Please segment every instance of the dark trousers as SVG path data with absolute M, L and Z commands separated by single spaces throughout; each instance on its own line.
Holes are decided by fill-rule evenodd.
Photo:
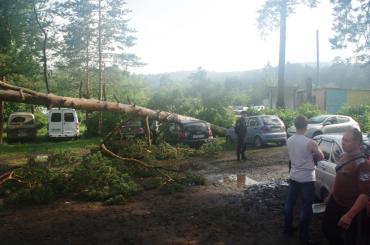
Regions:
M 358 217 L 354 218 L 348 230 L 345 230 L 337 226 L 340 219 L 344 214 L 348 212 L 349 208 L 343 207 L 338 204 L 332 196 L 328 203 L 322 225 L 323 232 L 328 241 L 330 245 L 356 245 L 356 241 L 358 226 Z
M 239 137 L 238 135 L 237 140 L 237 144 L 236 148 L 237 158 L 238 160 L 243 159 L 245 159 L 245 155 L 246 145 L 244 138 L 245 137 Z
M 299 195 L 302 200 L 302 205 L 300 209 L 299 237 L 300 241 L 305 241 L 309 240 L 309 224 L 312 217 L 312 205 L 314 198 L 314 182 L 306 182 L 300 183 L 290 179 L 289 191 L 288 189 L 288 195 L 284 207 L 284 212 L 285 220 L 284 229 L 288 230 L 292 228 L 293 217 L 293 213 L 296 202 Z

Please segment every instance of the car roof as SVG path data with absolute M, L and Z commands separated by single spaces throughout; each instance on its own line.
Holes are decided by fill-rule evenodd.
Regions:
M 14 112 L 12 113 L 11 113 L 9 117 L 20 116 L 29 116 L 34 117 L 34 115 L 32 113 L 28 112 Z

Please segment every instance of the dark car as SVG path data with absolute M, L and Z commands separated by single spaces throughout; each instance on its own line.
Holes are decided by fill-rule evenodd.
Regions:
M 161 125 L 160 129 L 160 133 L 164 141 L 173 144 L 183 144 L 188 145 L 192 147 L 198 147 L 209 140 L 213 139 L 212 130 L 211 132 L 210 124 L 204 121 L 198 120 L 185 120 L 180 122 L 166 123 Z
M 247 130 L 247 134 L 245 140 L 249 144 L 253 144 L 257 147 L 260 147 L 268 143 L 276 143 L 282 145 L 286 143 L 287 137 L 284 124 L 278 116 L 272 115 L 260 115 L 256 116 L 246 117 Z M 232 143 L 236 142 L 236 135 L 234 131 L 234 127 L 232 127 L 226 130 L 226 140 Z
M 12 143 L 19 140 L 35 140 L 38 128 L 38 124 L 36 123 L 35 118 L 33 114 L 28 112 L 17 112 L 15 113 L 11 113 L 8 120 L 7 129 L 7 137 L 8 143 Z
M 121 136 L 124 137 L 130 138 L 139 137 L 137 138 L 145 137 L 145 135 L 144 122 L 141 120 L 130 120 L 122 125 L 120 132 Z

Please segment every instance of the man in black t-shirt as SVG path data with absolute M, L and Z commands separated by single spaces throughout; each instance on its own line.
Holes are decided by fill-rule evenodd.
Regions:
M 235 127 L 235 131 L 237 138 L 237 145 L 236 147 L 237 159 L 239 162 L 242 158 L 242 160 L 246 160 L 245 154 L 246 146 L 245 137 L 247 133 L 247 127 L 245 118 L 246 114 L 245 112 L 242 112 L 241 116 L 236 122 Z

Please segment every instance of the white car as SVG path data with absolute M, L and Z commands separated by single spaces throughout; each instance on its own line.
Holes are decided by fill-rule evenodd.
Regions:
M 343 152 L 341 144 L 343 135 L 341 134 L 322 134 L 313 138 L 318 144 L 324 155 L 324 160 L 318 161 L 315 172 L 316 174 L 315 190 L 315 194 L 319 199 L 323 200 L 332 188 L 334 183 L 336 172 L 335 167 L 337 166 L 336 163 Z M 363 135 L 363 151 L 369 158 L 370 154 L 370 145 L 369 138 L 365 135 Z
M 342 133 L 351 128 L 356 128 L 361 131 L 359 124 L 352 118 L 348 116 L 340 115 L 321 115 L 308 119 L 308 124 L 307 129 L 306 136 L 312 138 L 316 136 L 321 134 L 334 133 Z M 287 129 L 288 138 L 289 137 L 296 133 L 296 129 L 293 125 Z

